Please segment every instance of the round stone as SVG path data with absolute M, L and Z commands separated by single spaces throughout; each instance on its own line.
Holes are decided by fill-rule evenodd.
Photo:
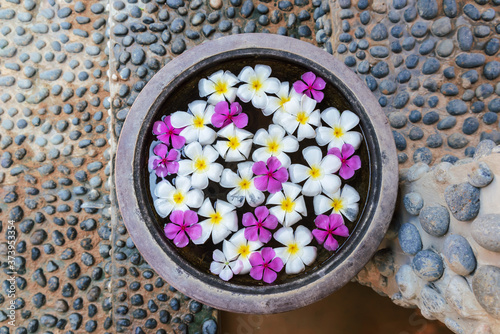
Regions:
M 397 128 L 401 128 L 405 126 L 407 122 L 407 119 L 405 115 L 401 112 L 393 112 L 389 114 L 389 121 L 392 127 Z
M 456 273 L 460 275 L 465 276 L 471 273 L 475 269 L 476 265 L 476 259 L 473 251 L 469 243 L 463 236 L 455 234 L 456 235 L 451 235 L 446 238 L 444 243 L 442 252 L 445 260 L 449 267 Z
M 493 181 L 494 175 L 487 164 L 484 162 L 479 162 L 479 164 L 473 168 L 471 174 L 469 174 L 468 179 L 469 183 L 475 187 L 479 188 L 484 187 L 488 185 Z
M 479 127 L 479 121 L 477 118 L 473 117 L 468 117 L 464 122 L 462 128 L 462 132 L 463 130 L 464 134 L 470 135 L 477 131 L 477 130 Z
M 464 101 L 457 99 L 453 100 L 452 100 L 447 104 L 446 109 L 448 113 L 455 116 L 460 115 L 461 115 L 467 112 L 467 106 Z
M 436 17 L 438 13 L 438 5 L 436 0 L 418 0 L 417 2 L 417 6 L 418 14 L 423 18 L 428 20 L 432 19 Z
M 467 182 L 458 184 L 448 186 L 445 190 L 445 200 L 451 212 L 456 219 L 462 221 L 467 221 L 473 219 L 478 215 L 480 206 L 480 190 Z
M 419 215 L 420 211 L 424 205 L 424 201 L 422 197 L 419 193 L 415 192 L 411 192 L 411 193 L 406 194 L 403 199 L 404 206 L 408 213 L 412 215 Z
M 440 278 L 444 271 L 444 267 L 442 259 L 438 254 L 431 250 L 422 250 L 416 254 L 412 261 L 412 268 L 415 274 L 423 280 L 428 281 L 434 281 Z
M 413 224 L 409 223 L 405 223 L 401 225 L 398 236 L 399 243 L 403 252 L 409 255 L 414 255 L 422 250 L 422 244 L 421 237 L 417 228 Z
M 494 317 L 500 317 L 500 268 L 489 265 L 478 267 L 472 279 L 472 289 L 476 298 L 479 303 L 488 313 Z
M 449 225 L 450 221 L 450 216 L 448 211 L 445 207 L 440 205 L 434 206 L 428 206 L 422 209 L 419 215 L 419 220 L 421 225 L 425 232 L 431 235 L 438 237 L 443 236 L 448 230 Z
M 477 243 L 482 247 L 490 251 L 500 253 L 500 214 L 488 214 L 486 215 L 482 215 L 475 219 L 472 223 L 471 228 L 472 228 L 471 232 L 472 236 Z
M 454 133 L 448 137 L 447 140 L 448 146 L 454 149 L 460 149 L 466 146 L 469 142 L 469 140 L 459 133 Z
M 411 299 L 415 297 L 419 287 L 418 285 L 417 278 L 413 272 L 411 267 L 405 264 L 401 266 L 401 267 L 396 274 L 395 277 L 396 282 L 401 293 L 406 299 Z
M 430 164 L 432 161 L 432 155 L 431 151 L 428 148 L 424 147 L 423 147 L 416 149 L 413 155 L 413 159 L 415 163 L 422 162 L 428 164 Z

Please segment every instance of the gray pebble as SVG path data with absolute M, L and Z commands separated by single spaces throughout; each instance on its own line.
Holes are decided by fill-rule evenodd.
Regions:
M 485 162 L 479 162 L 479 164 L 473 168 L 472 172 L 468 176 L 468 180 L 471 185 L 479 188 L 484 187 L 488 185 L 493 181 L 494 175 L 488 166 Z
M 463 236 L 459 235 L 451 235 L 446 238 L 444 243 L 442 252 L 445 260 L 450 268 L 456 273 L 463 276 L 469 275 L 476 267 L 476 259 L 473 251 L 469 243 Z
M 443 236 L 448 230 L 450 219 L 449 213 L 447 209 L 440 205 L 435 206 L 428 206 L 422 209 L 419 216 L 420 223 L 425 232 L 431 235 L 438 237 Z
M 482 215 L 477 218 L 472 222 L 471 228 L 471 234 L 475 241 L 482 247 L 490 251 L 500 253 L 500 214 L 488 214 L 486 215 Z
M 437 254 L 431 250 L 422 250 L 416 254 L 412 261 L 412 268 L 416 275 L 422 279 L 426 281 L 434 281 L 440 278 L 444 272 L 444 268 L 442 258 Z
M 500 268 L 489 265 L 482 266 L 477 269 L 472 279 L 472 289 L 477 300 L 482 307 L 491 315 L 498 318 L 500 315 Z
M 412 215 L 419 215 L 420 211 L 424 205 L 424 201 L 422 197 L 419 193 L 413 192 L 406 194 L 403 199 L 403 201 L 406 211 Z
M 401 225 L 398 235 L 399 244 L 401 248 L 404 253 L 410 255 L 414 255 L 418 252 L 422 250 L 422 244 L 421 237 L 419 233 L 417 228 L 412 224 L 408 223 L 405 223 Z
M 456 219 L 462 221 L 467 221 L 473 219 L 478 215 L 480 206 L 480 190 L 468 183 L 457 184 L 448 186 L 445 191 L 445 199 L 451 212 Z

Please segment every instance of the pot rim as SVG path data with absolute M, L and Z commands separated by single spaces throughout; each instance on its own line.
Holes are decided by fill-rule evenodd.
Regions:
M 325 297 L 347 283 L 365 266 L 377 249 L 387 231 L 395 206 L 398 183 L 398 168 L 394 141 L 387 119 L 378 102 L 363 81 L 341 62 L 326 52 L 305 42 L 284 36 L 265 34 L 246 34 L 229 36 L 206 42 L 176 57 L 161 69 L 147 84 L 130 109 L 122 129 L 116 155 L 115 172 L 116 193 L 121 213 L 130 235 L 140 253 L 156 272 L 184 294 L 218 309 L 244 313 L 274 313 L 287 311 L 305 306 Z M 370 173 L 370 184 L 365 208 L 363 226 L 359 224 L 351 236 L 343 255 L 328 260 L 313 272 L 295 280 L 274 286 L 246 286 L 225 282 L 198 270 L 179 256 L 172 245 L 151 232 L 151 216 L 146 213 L 144 196 L 141 192 L 139 157 L 144 153 L 145 129 L 152 125 L 158 110 L 169 95 L 182 81 L 208 66 L 211 62 L 250 56 L 263 56 L 295 62 L 328 76 L 330 82 L 336 86 L 358 112 L 363 132 L 372 136 L 364 138 L 368 146 Z

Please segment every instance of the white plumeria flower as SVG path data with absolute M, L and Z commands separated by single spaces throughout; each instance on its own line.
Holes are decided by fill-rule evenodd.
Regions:
M 302 188 L 296 184 L 288 182 L 283 183 L 283 191 L 272 194 L 268 197 L 266 204 L 277 205 L 268 209 L 272 215 L 276 216 L 279 222 L 286 227 L 290 227 L 302 219 L 301 215 L 306 217 L 307 213 L 307 209 L 305 205 L 304 196 L 298 197 Z
M 274 233 L 274 239 L 286 246 L 275 248 L 276 255 L 280 257 L 286 266 L 285 270 L 287 274 L 296 274 L 304 270 L 305 270 L 305 265 L 309 265 L 313 263 L 317 254 L 317 249 L 313 246 L 308 246 L 313 239 L 313 235 L 306 227 L 299 225 L 296 229 L 294 234 L 292 227 L 283 227 Z
M 269 132 L 264 129 L 259 129 L 255 134 L 253 141 L 257 145 L 264 146 L 255 150 L 252 155 L 252 159 L 255 161 L 267 161 L 268 157 L 275 156 L 280 161 L 283 167 L 287 168 L 291 162 L 290 157 L 284 152 L 295 152 L 299 149 L 299 144 L 296 138 L 292 136 L 285 136 L 286 132 L 281 126 L 272 123 L 269 127 Z
M 329 210 L 333 213 L 341 214 L 346 217 L 350 221 L 354 221 L 358 215 L 359 209 L 359 205 L 358 203 L 360 199 L 359 193 L 351 186 L 346 184 L 342 189 L 332 193 L 326 193 L 327 196 L 321 195 L 314 198 L 313 203 L 315 214 L 319 215 Z
M 268 96 L 268 102 L 267 106 L 263 110 L 263 115 L 268 116 L 275 113 L 273 117 L 273 122 L 277 123 L 276 120 L 279 119 L 280 115 L 287 112 L 286 109 L 286 103 L 290 101 L 294 97 L 300 100 L 300 94 L 297 93 L 293 87 L 290 90 L 288 82 L 282 82 L 279 91 L 276 93 L 277 97 L 273 96 Z
M 263 109 L 268 105 L 268 97 L 266 93 L 270 94 L 279 92 L 280 87 L 280 83 L 278 79 L 271 77 L 270 79 L 271 71 L 271 67 L 264 65 L 256 65 L 254 70 L 251 66 L 244 67 L 238 76 L 239 80 L 246 83 L 238 87 L 237 95 L 243 102 L 247 102 L 251 101 L 253 106 L 256 108 Z
M 279 124 L 286 130 L 288 134 L 293 134 L 298 127 L 297 136 L 298 142 L 306 138 L 313 138 L 317 135 L 313 127 L 313 126 L 317 127 L 321 125 L 320 113 L 319 109 L 315 109 L 317 102 L 305 95 L 303 95 L 300 100 L 296 99 L 295 98 L 286 103 L 286 108 L 287 112 L 282 115 L 279 120 Z
M 223 251 L 226 257 L 241 260 L 243 264 L 243 268 L 239 274 L 248 274 L 252 266 L 249 261 L 249 258 L 251 254 L 261 248 L 263 244 L 259 241 L 250 241 L 245 238 L 244 233 L 245 229 L 243 228 L 236 232 L 229 240 L 224 240 L 223 245 Z
M 333 193 L 337 191 L 341 185 L 341 181 L 339 177 L 333 174 L 339 170 L 342 164 L 339 158 L 332 154 L 327 154 L 323 159 L 320 147 L 311 146 L 306 148 L 302 152 L 304 158 L 309 165 L 309 167 L 298 164 L 294 164 L 289 167 L 290 180 L 294 183 L 298 183 L 307 180 L 302 189 L 302 193 L 307 196 L 318 196 L 322 191 L 326 193 Z
M 207 124 L 211 124 L 211 118 L 214 113 L 214 105 L 207 105 L 207 101 L 197 100 L 192 102 L 188 105 L 188 109 L 191 113 L 188 112 L 178 111 L 171 115 L 171 123 L 174 128 L 184 128 L 179 135 L 185 137 L 186 141 L 186 144 L 196 141 L 203 145 L 205 145 L 213 143 L 216 137 L 216 133 L 214 130 L 207 126 Z
M 221 129 L 218 133 L 219 136 L 229 140 L 218 140 L 214 146 L 222 157 L 228 162 L 241 161 L 246 160 L 249 156 L 252 145 L 252 133 L 238 128 L 232 122 L 231 124 Z
M 221 186 L 227 188 L 234 188 L 227 194 L 227 201 L 237 207 L 243 206 L 245 199 L 251 207 L 255 207 L 264 202 L 266 196 L 262 193 L 263 192 L 255 188 L 252 168 L 253 164 L 252 162 L 244 162 L 238 164 L 238 175 L 228 168 L 223 170 L 220 182 Z
M 209 183 L 208 179 L 209 179 L 215 182 L 219 182 L 223 167 L 220 163 L 215 163 L 219 155 L 217 151 L 210 145 L 205 146 L 203 149 L 199 142 L 192 142 L 185 147 L 184 153 L 190 159 L 186 159 L 179 161 L 179 166 L 178 175 L 185 176 L 192 174 L 191 179 L 191 184 L 192 188 L 205 189 Z
M 219 70 L 211 75 L 206 79 L 204 78 L 200 80 L 198 85 L 200 97 L 204 97 L 208 96 L 208 103 L 212 105 L 216 105 L 217 103 L 225 100 L 226 98 L 230 103 L 234 101 L 236 96 L 237 88 L 233 87 L 235 85 L 239 82 L 238 78 L 235 75 L 228 71 Z
M 351 144 L 356 150 L 360 146 L 362 138 L 361 134 L 357 131 L 349 131 L 359 124 L 359 117 L 349 110 L 343 111 L 341 115 L 336 108 L 331 107 L 321 112 L 321 117 L 325 123 L 329 124 L 329 127 L 321 127 L 317 129 L 317 134 L 316 139 L 318 144 L 321 146 L 328 144 L 328 149 L 336 147 L 341 149 L 344 143 Z
M 210 266 L 210 270 L 213 274 L 218 275 L 222 280 L 227 281 L 231 279 L 234 274 L 239 274 L 243 268 L 243 262 L 238 259 L 228 259 L 224 253 L 221 250 L 217 249 L 213 253 L 213 261 Z
M 177 210 L 185 211 L 191 208 L 199 208 L 203 201 L 204 196 L 201 190 L 197 189 L 190 190 L 191 186 L 191 182 L 190 179 L 184 176 L 177 176 L 175 179 L 175 187 L 168 180 L 163 180 L 157 184 L 154 191 L 154 195 L 158 197 L 154 202 L 155 209 L 162 218 L 164 218 L 169 215 L 172 211 Z
M 202 234 L 200 238 L 192 241 L 196 244 L 202 244 L 206 242 L 211 234 L 213 243 L 217 244 L 221 242 L 232 232 L 238 231 L 238 220 L 236 212 L 233 210 L 237 209 L 233 205 L 221 200 L 217 200 L 214 209 L 209 198 L 207 197 L 198 211 L 198 215 L 209 218 L 199 223 L 202 228 Z

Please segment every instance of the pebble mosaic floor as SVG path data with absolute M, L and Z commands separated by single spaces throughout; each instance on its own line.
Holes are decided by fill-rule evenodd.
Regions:
M 363 79 L 379 100 L 392 127 L 402 169 L 420 161 L 430 165 L 443 161 L 452 162 L 473 155 L 479 140 L 490 139 L 499 144 L 498 113 L 500 109 L 500 65 L 498 53 L 500 47 L 499 0 L 458 1 L 454 0 L 323 0 L 208 0 L 116 0 L 112 1 L 34 0 L 0 0 L 0 211 L 2 284 L 0 297 L 0 333 L 75 333 L 79 332 L 190 333 L 217 333 L 217 311 L 181 295 L 160 278 L 141 257 L 127 233 L 114 199 L 113 157 L 121 127 L 134 100 L 150 78 L 171 59 L 205 40 L 231 34 L 260 32 L 280 34 L 302 39 L 322 48 L 340 59 Z M 7 279 L 11 264 L 16 273 L 15 290 L 16 327 L 10 327 L 7 308 L 11 286 Z M 12 263 L 7 261 L 9 221 L 15 226 L 16 255 Z

